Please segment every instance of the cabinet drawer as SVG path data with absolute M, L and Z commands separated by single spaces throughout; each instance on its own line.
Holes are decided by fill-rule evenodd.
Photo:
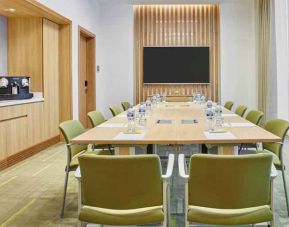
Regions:
M 23 118 L 27 117 L 27 110 L 26 105 L 17 105 L 15 106 L 1 107 L 0 110 L 0 122 L 9 121 L 13 120 L 14 119 Z

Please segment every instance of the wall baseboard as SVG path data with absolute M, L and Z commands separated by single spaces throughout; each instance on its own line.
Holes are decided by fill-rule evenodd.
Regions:
M 0 161 L 0 171 L 12 166 L 19 162 L 32 156 L 37 153 L 59 142 L 60 140 L 60 136 L 58 135 L 56 136 L 51 138 L 47 140 L 28 148 L 21 151 L 13 155 L 12 155 L 5 159 Z

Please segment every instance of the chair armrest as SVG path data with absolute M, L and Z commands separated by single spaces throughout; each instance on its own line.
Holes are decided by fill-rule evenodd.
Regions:
M 161 176 L 163 177 L 161 178 L 165 179 L 169 179 L 172 175 L 174 164 L 174 155 L 172 154 L 170 154 L 168 158 L 168 162 L 166 174 Z
M 180 154 L 178 157 L 178 164 L 179 170 L 179 174 L 182 178 L 187 179 L 189 178 L 189 175 L 186 174 L 185 165 L 185 156 L 184 154 Z
M 78 167 L 75 172 L 74 175 L 77 180 L 80 180 L 81 178 L 81 176 L 80 167 Z
M 272 162 L 271 170 L 271 174 L 270 175 L 271 179 L 275 179 L 277 177 L 278 173 L 273 163 Z

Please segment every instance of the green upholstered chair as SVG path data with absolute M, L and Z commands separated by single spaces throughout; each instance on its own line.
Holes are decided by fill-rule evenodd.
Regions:
M 256 125 L 260 126 L 261 123 L 263 118 L 264 118 L 264 113 L 260 111 L 254 110 L 252 110 L 247 114 L 246 119 L 247 120 Z M 256 144 L 241 144 L 239 147 L 239 155 L 244 148 L 246 149 L 251 148 L 256 148 Z
M 116 156 L 95 156 L 87 154 L 79 157 L 80 168 L 76 171 L 75 176 L 79 181 L 79 188 L 81 191 L 79 195 L 79 216 L 80 226 L 88 223 L 92 223 L 104 225 L 138 225 L 156 223 L 163 223 L 163 226 L 168 226 L 168 193 L 169 187 L 168 183 L 172 173 L 174 160 L 174 154 L 169 156 L 168 168 L 166 175 L 162 175 L 160 159 L 157 155 Z
M 261 121 L 264 117 L 264 113 L 260 111 L 254 110 L 252 110 L 247 114 L 246 119 L 247 120 L 256 125 L 258 125 L 262 122 Z
M 277 177 L 276 169 L 271 170 L 272 166 L 272 155 L 266 154 L 260 154 L 236 156 L 224 155 L 218 155 L 196 154 L 191 157 L 189 167 L 189 176 L 185 171 L 185 159 L 183 153 L 179 157 L 179 175 L 185 179 L 185 194 L 186 198 L 185 207 L 186 227 L 192 222 L 219 225 L 239 225 L 252 224 L 264 222 L 271 222 L 273 226 L 273 208 L 272 203 L 273 201 L 271 185 L 273 178 Z
M 71 144 L 70 141 L 75 137 L 85 132 L 85 129 L 81 122 L 77 120 L 67 120 L 69 121 L 62 122 L 59 126 L 59 128 L 64 137 L 66 142 L 67 152 L 67 163 L 65 169 L 65 173 L 66 173 L 65 177 L 64 190 L 63 201 L 61 211 L 61 217 L 63 217 L 64 212 L 66 195 L 69 172 L 74 171 L 77 169 L 78 165 L 78 156 L 84 153 L 89 152 L 93 154 L 109 154 L 108 150 L 102 150 L 87 151 L 87 146 L 85 145 L 81 145 Z
M 131 105 L 129 102 L 121 102 L 121 104 L 123 108 L 124 111 L 128 110 Z
M 102 113 L 98 111 L 92 111 L 87 114 L 92 126 L 95 127 L 106 121 Z
M 105 122 L 106 120 L 101 112 L 97 111 L 92 111 L 87 114 L 92 126 L 95 127 Z M 100 145 L 93 144 L 94 148 L 99 149 L 104 149 L 108 148 L 112 155 L 113 151 L 113 148 L 109 145 L 104 144 Z
M 227 101 L 224 106 L 226 109 L 231 110 L 234 104 L 235 103 L 231 101 Z
M 242 117 L 243 117 L 247 109 L 247 106 L 243 105 L 239 105 L 236 109 L 235 112 L 236 114 Z
M 282 142 L 280 143 L 263 143 L 263 150 L 257 152 L 265 153 L 263 152 L 267 153 L 269 152 L 274 155 L 273 156 L 273 162 L 277 170 L 283 171 L 282 172 L 283 182 L 285 194 L 285 195 L 288 214 L 289 217 L 289 207 L 287 190 L 285 176 L 285 166 L 283 160 L 283 144 L 287 133 L 289 128 L 289 122 L 281 119 L 273 119 L 275 120 L 270 120 L 265 123 L 265 130 L 266 130 L 282 138 Z
M 122 111 L 116 106 L 110 106 L 109 108 L 113 116 L 115 116 L 121 113 Z

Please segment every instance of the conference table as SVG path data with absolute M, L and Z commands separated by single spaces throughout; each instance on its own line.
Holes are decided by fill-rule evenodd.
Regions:
M 126 111 L 110 119 L 98 126 L 89 130 L 71 140 L 71 144 L 107 144 L 112 145 L 115 149 L 115 154 L 122 155 L 134 154 L 135 147 L 149 144 L 158 145 L 173 145 L 177 147 L 187 144 L 206 144 L 212 146 L 217 146 L 219 154 L 237 154 L 238 150 L 238 145 L 243 144 L 262 144 L 262 142 L 281 142 L 281 138 L 267 131 L 262 128 L 251 123 L 243 118 L 228 110 L 223 107 L 223 120 L 224 118 L 223 129 L 220 131 L 210 132 L 206 131 L 206 121 L 204 109 L 201 105 L 191 102 L 165 102 L 159 104 L 151 109 L 147 119 L 146 127 L 137 127 L 135 133 L 127 133 L 127 124 Z M 137 110 L 138 106 L 133 107 Z

